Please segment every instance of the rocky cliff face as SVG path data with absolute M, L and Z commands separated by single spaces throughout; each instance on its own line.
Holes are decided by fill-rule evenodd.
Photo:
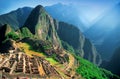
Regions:
M 40 39 L 45 40 L 47 40 L 53 43 L 53 47 L 56 48 L 60 47 L 60 41 L 56 31 L 55 28 L 57 25 L 58 24 L 57 21 L 52 18 L 45 10 L 40 4 L 39 6 L 35 7 L 28 18 L 27 19 L 24 25 L 25 26 L 34 34 Z
M 85 37 L 83 48 L 82 46 L 84 53 L 84 58 L 98 65 L 100 65 L 102 61 L 101 57 L 97 51 L 95 47 L 90 41 L 91 40 L 89 40 L 86 38 Z
M 75 53 L 79 55 L 92 62 L 99 65 L 101 63 L 101 59 L 100 54 L 99 56 L 93 44 L 86 38 L 84 36 L 79 29 L 72 25 L 66 24 L 68 23 L 60 22 L 59 21 L 59 26 L 57 27 L 56 28 L 58 34 L 61 40 L 65 41 L 66 42 L 74 48 L 75 51 L 76 49 Z
M 8 24 L 6 24 L 0 27 L 0 45 L 4 39 L 5 41 L 5 36 L 10 32 L 11 32 L 12 29 L 11 28 Z

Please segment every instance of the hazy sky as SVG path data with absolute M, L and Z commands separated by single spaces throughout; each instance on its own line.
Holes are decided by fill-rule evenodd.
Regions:
M 0 0 L 0 15 L 11 11 L 21 7 L 27 6 L 31 7 L 35 7 L 35 6 L 40 4 L 44 6 L 48 6 L 59 3 L 67 4 L 71 4 L 71 6 L 73 5 L 78 7 L 75 7 L 79 10 L 77 11 L 80 12 L 83 16 L 82 20 L 84 21 L 88 20 L 86 21 L 90 22 L 92 21 L 102 13 L 110 8 L 119 2 L 120 0 Z

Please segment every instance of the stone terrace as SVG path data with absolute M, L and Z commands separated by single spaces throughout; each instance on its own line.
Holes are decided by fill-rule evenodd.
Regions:
M 56 71 L 54 67 L 50 65 L 50 63 L 43 58 L 36 56 L 29 57 L 29 56 L 24 53 L 20 52 L 19 53 L 15 53 L 9 54 L 9 56 L 5 58 L 2 58 L 0 62 L 0 73 L 1 71 L 3 76 L 4 74 L 4 76 L 10 78 L 8 79 L 13 79 L 18 77 L 22 77 L 35 78 L 45 78 L 49 76 L 58 76 L 60 77 L 59 73 Z

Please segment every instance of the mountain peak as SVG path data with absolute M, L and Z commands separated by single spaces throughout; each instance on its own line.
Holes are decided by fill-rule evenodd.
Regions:
M 52 7 L 60 7 L 65 6 L 65 4 L 59 3 L 52 5 Z
M 40 9 L 44 7 L 42 5 L 38 5 L 34 8 L 39 8 Z
M 39 12 L 40 13 L 45 12 L 45 10 L 43 6 L 41 5 L 39 5 L 35 7 L 34 10 L 35 11 Z
M 29 30 L 30 29 L 33 34 L 35 34 L 35 28 L 38 23 L 39 25 L 40 19 L 41 17 L 42 19 L 43 15 L 46 15 L 47 13 L 44 8 L 43 6 L 39 5 L 35 7 L 30 14 L 26 21 L 24 25 L 26 28 L 27 26 Z
M 45 11 L 44 7 L 43 7 L 40 5 L 37 6 L 33 9 L 31 13 L 27 19 L 24 26 L 28 28 L 32 33 L 36 35 L 39 39 L 52 41 L 52 43 L 54 44 L 54 48 L 55 47 L 59 45 L 59 36 L 58 38 L 57 34 L 55 30 L 55 27 L 57 27 L 57 24 L 55 20 Z

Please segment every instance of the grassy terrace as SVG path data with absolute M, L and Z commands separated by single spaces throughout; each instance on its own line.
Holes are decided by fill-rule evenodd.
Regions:
M 30 45 L 26 43 L 19 42 L 18 44 L 17 42 L 17 45 L 22 51 L 23 49 L 23 53 L 24 51 L 27 55 L 32 57 L 32 55 L 34 55 L 42 57 L 49 61 L 51 65 L 54 65 L 59 64 L 57 61 L 50 57 L 49 59 L 46 55 L 43 54 L 45 53 L 34 51 L 36 50 L 32 50 Z
M 18 45 L 17 46 L 22 50 L 24 51 L 22 52 L 24 52 L 29 56 L 35 55 L 38 56 L 42 57 L 46 57 L 42 52 L 38 52 L 30 49 L 31 47 L 29 44 L 20 42 L 16 44 Z
M 50 65 L 54 65 L 58 64 L 58 62 L 52 58 L 44 58 L 52 64 Z

